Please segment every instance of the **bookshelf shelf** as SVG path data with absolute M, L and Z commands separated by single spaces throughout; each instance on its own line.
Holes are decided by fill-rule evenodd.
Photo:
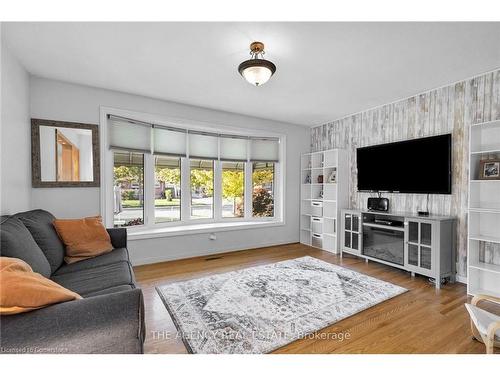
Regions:
M 300 239 L 301 243 L 334 253 L 339 253 L 338 233 L 341 209 L 347 207 L 348 197 L 348 180 L 347 155 L 345 150 L 339 149 L 333 149 L 324 151 L 308 153 L 301 155 L 301 176 L 302 180 L 301 191 L 301 224 Z M 331 177 L 335 172 L 335 182 L 332 182 Z
M 500 297 L 500 265 L 498 261 L 500 250 L 500 179 L 480 180 L 480 161 L 486 159 L 500 159 L 500 121 L 491 121 L 470 125 L 469 148 L 469 198 L 468 221 L 468 253 L 467 284 L 468 294 L 475 295 L 482 293 Z

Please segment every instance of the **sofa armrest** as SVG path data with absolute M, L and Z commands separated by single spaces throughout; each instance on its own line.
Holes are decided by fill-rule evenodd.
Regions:
M 109 233 L 113 247 L 116 248 L 126 248 L 127 246 L 127 232 L 126 228 L 107 228 L 107 232 Z
M 140 288 L 126 291 L 71 301 L 54 305 L 41 309 L 14 315 L 1 316 L 0 353 L 143 353 L 143 346 L 145 334 L 143 294 Z

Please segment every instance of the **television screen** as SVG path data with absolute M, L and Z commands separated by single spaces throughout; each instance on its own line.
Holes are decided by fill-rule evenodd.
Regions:
M 381 191 L 407 193 L 451 194 L 451 134 L 442 135 L 374 146 L 359 148 L 357 150 L 358 191 Z

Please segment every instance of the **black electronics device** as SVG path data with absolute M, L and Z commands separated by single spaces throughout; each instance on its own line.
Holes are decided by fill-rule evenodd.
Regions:
M 376 224 L 384 225 L 388 226 L 392 226 L 393 225 L 393 221 L 391 220 L 385 220 L 379 219 L 375 219 L 374 222 Z
M 367 205 L 368 210 L 373 211 L 382 211 L 387 212 L 389 209 L 389 200 L 386 198 L 378 198 L 370 197 L 372 198 L 368 198 Z
M 452 147 L 451 134 L 442 135 L 359 148 L 357 149 L 358 191 L 427 194 L 451 194 L 451 180 L 452 176 L 451 159 Z

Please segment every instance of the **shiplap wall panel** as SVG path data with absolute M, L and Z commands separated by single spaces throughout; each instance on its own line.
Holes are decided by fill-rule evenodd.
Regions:
M 373 108 L 311 129 L 311 151 L 319 151 L 334 148 L 344 148 L 348 150 L 348 158 L 351 172 L 349 201 L 352 208 L 358 209 L 366 207 L 366 201 L 371 194 L 357 192 L 356 148 L 373 145 L 447 133 L 451 133 L 453 142 L 452 161 L 452 195 L 431 195 L 429 199 L 429 208 L 432 214 L 456 216 L 458 220 L 457 235 L 457 271 L 460 276 L 466 276 L 467 258 L 468 155 L 469 128 L 471 124 L 500 119 L 500 70 L 424 93 L 393 103 Z M 391 210 L 415 212 L 425 208 L 427 195 L 417 194 L 383 194 L 391 199 Z M 483 251 L 483 258 L 500 265 L 500 250 L 498 246 L 486 246 Z

